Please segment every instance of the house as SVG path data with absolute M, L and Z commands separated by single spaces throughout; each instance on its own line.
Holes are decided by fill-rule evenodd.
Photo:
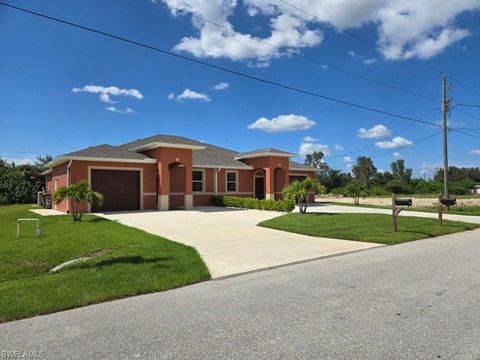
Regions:
M 104 144 L 61 155 L 46 165 L 48 169 L 45 173 L 48 193 L 52 193 L 60 187 L 84 180 L 95 190 L 101 192 L 104 196 L 103 206 L 85 210 L 92 211 L 105 211 L 190 209 L 195 206 L 210 205 L 211 195 L 229 195 L 273 199 L 280 199 L 282 195 L 282 188 L 291 181 L 315 176 L 315 169 L 289 160 L 294 154 L 273 148 L 266 148 L 242 153 L 179 136 L 163 135 L 157 135 L 116 146 Z M 72 205 L 68 200 L 54 206 L 58 211 L 69 212 Z
M 476 184 L 478 185 L 474 185 L 471 191 L 474 194 L 480 194 L 480 184 Z

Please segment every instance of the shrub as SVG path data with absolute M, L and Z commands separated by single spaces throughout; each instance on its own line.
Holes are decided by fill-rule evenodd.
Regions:
M 357 204 L 358 206 L 360 197 L 365 198 L 367 195 L 367 191 L 366 187 L 357 181 L 353 181 L 351 182 L 345 186 L 344 191 L 344 196 L 352 197 L 356 206 Z
M 287 212 L 291 212 L 295 207 L 294 201 L 288 200 L 282 200 L 262 199 L 250 198 L 246 197 L 226 196 L 212 196 L 211 201 L 212 205 L 217 206 L 221 206 L 237 208 L 251 209 L 255 209 L 272 211 Z

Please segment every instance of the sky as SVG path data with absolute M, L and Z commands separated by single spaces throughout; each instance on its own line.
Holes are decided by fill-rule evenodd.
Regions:
M 156 134 L 179 135 L 240 151 L 274 147 L 294 153 L 297 161 L 303 161 L 304 155 L 315 150 L 324 151 L 326 164 L 348 172 L 358 155 L 372 156 L 378 170 L 389 170 L 392 161 L 402 157 L 416 175 L 429 177 L 442 163 L 442 138 L 438 127 L 389 116 L 281 88 L 79 29 L 0 6 L 0 156 L 21 164 L 43 154 L 58 155 L 90 146 L 106 143 L 116 145 Z M 71 0 L 16 1 L 1 0 L 7 3 L 130 39 L 197 60 L 313 93 L 437 124 L 441 121 L 441 73 L 432 69 L 439 69 L 466 84 L 468 88 L 453 80 L 450 89 L 453 104 L 480 105 L 480 0 L 363 0 L 218 0 L 214 1 L 188 0 Z M 449 133 L 450 166 L 480 166 L 480 139 L 453 131 Z M 450 113 L 449 124 L 452 128 L 480 128 L 480 107 L 459 106 Z M 414 95 L 374 83 L 366 78 L 411 91 Z M 469 131 L 471 135 L 480 136 L 480 131 Z

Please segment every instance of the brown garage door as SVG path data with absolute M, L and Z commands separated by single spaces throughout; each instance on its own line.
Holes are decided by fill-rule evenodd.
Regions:
M 103 194 L 104 196 L 104 201 L 101 207 L 92 206 L 92 211 L 113 211 L 136 210 L 140 210 L 140 175 L 139 171 L 123 170 L 109 170 L 91 169 L 91 184 L 93 189 Z

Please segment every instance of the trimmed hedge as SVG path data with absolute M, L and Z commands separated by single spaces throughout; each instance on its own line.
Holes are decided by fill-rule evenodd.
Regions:
M 246 197 L 226 196 L 212 196 L 211 201 L 212 205 L 217 206 L 232 207 L 236 208 L 253 209 L 273 211 L 286 212 L 291 212 L 295 207 L 294 201 L 290 200 L 282 200 L 262 199 L 250 198 Z

